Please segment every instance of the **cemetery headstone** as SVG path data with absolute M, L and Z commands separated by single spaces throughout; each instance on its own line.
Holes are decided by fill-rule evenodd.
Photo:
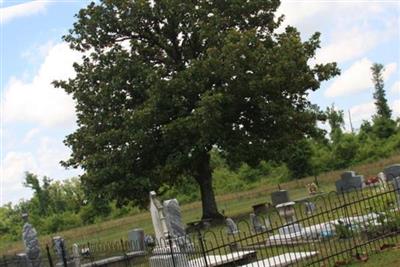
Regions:
M 287 202 L 289 202 L 289 195 L 287 191 L 285 190 L 280 190 L 271 193 L 271 198 L 273 206 Z
M 144 251 L 145 249 L 145 239 L 144 230 L 142 229 L 134 229 L 128 232 L 128 240 L 129 246 L 132 250 L 133 251 Z
M 29 262 L 32 267 L 38 267 L 42 266 L 41 260 L 40 258 L 41 256 L 39 243 L 36 230 L 35 229 L 28 221 L 28 215 L 29 214 L 25 213 L 21 215 L 24 222 L 24 223 L 22 235 L 24 245 L 27 258 Z
M 315 203 L 310 201 L 306 201 L 304 204 L 305 206 L 305 210 L 307 215 L 311 215 L 316 211 L 316 207 Z
M 67 252 L 65 240 L 60 236 L 55 236 L 52 238 L 55 251 L 58 257 L 60 263 L 62 263 L 67 260 L 68 257 Z
M 73 244 L 72 249 L 73 260 L 75 264 L 75 267 L 80 267 L 80 257 L 79 248 L 78 244 Z
M 279 214 L 288 224 L 293 222 L 296 220 L 295 215 L 295 210 L 294 208 L 295 202 L 285 202 L 287 203 L 282 203 L 277 205 L 276 208 L 277 209 Z
M 341 193 L 346 192 L 357 189 L 362 189 L 364 185 L 364 178 L 362 175 L 358 175 L 353 171 L 346 171 L 341 174 L 341 179 L 336 181 L 335 183 L 336 187 L 336 191 Z
M 387 166 L 383 171 L 387 179 L 387 181 L 392 181 L 394 178 L 399 177 L 400 177 L 400 164 L 392 164 L 394 165 Z
M 266 231 L 266 227 L 262 224 L 259 217 L 253 213 L 251 213 L 250 216 L 250 222 L 253 232 L 256 233 L 264 232 Z
M 169 234 L 173 237 L 180 237 L 185 236 L 185 229 L 182 220 L 181 212 L 178 201 L 176 199 L 173 199 L 169 200 L 165 200 L 163 204 L 163 208 L 166 220 L 166 224 L 168 229 Z
M 225 221 L 226 221 L 227 230 L 227 234 L 230 235 L 235 235 L 239 233 L 239 230 L 236 224 L 233 220 L 234 219 L 232 219 L 228 217 Z
M 155 233 L 156 243 L 160 243 L 163 242 L 168 235 L 168 231 L 163 210 L 163 207 L 160 202 L 157 198 L 156 194 L 153 190 L 149 193 L 150 197 L 150 210 L 154 231 Z

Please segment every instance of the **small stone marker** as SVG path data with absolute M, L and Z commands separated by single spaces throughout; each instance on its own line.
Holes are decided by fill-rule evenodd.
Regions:
M 235 235 L 239 233 L 239 232 L 238 228 L 236 224 L 232 219 L 228 217 L 227 219 L 226 217 L 225 223 L 226 221 L 227 230 L 227 234 L 230 235 Z
M 272 205 L 275 206 L 279 204 L 285 203 L 290 201 L 289 198 L 288 192 L 285 190 L 280 190 L 278 191 L 272 192 L 271 195 Z
M 145 239 L 144 230 L 139 228 L 138 229 L 134 229 L 128 232 L 128 242 L 129 246 L 132 250 L 133 251 L 144 251 L 145 249 Z
M 262 224 L 259 217 L 253 213 L 251 213 L 250 216 L 250 222 L 253 232 L 256 233 L 264 232 L 266 231 L 266 227 Z
M 395 178 L 400 176 L 400 164 L 392 164 L 394 165 L 387 166 L 383 171 L 387 179 L 387 181 L 391 181 Z
M 55 251 L 59 259 L 59 263 L 63 263 L 64 259 L 64 257 L 66 261 L 68 258 L 66 246 L 64 239 L 60 236 L 55 236 L 52 238 L 53 242 Z
M 80 259 L 79 246 L 75 243 L 74 245 L 73 243 L 72 249 L 73 259 L 75 266 L 76 267 L 80 267 Z
M 28 214 L 23 212 L 22 217 L 22 218 L 25 223 L 23 227 L 23 231 L 22 236 L 26 254 L 28 261 L 32 267 L 38 267 L 42 266 L 41 260 L 41 256 L 39 242 L 38 243 L 37 233 L 35 229 L 28 221 Z
M 304 203 L 306 212 L 307 215 L 311 215 L 316 211 L 316 207 L 315 203 L 310 201 L 307 201 Z

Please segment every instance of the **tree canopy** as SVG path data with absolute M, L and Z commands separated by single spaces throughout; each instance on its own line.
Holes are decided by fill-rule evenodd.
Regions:
M 306 98 L 309 92 L 317 90 L 321 83 L 339 73 L 335 63 L 308 65 L 319 46 L 319 33 L 315 33 L 306 41 L 302 41 L 299 32 L 293 27 L 288 27 L 282 32 L 275 32 L 284 18 L 274 16 L 280 3 L 276 0 L 238 1 L 120 0 L 104 0 L 97 4 L 92 3 L 77 14 L 77 20 L 65 39 L 73 49 L 84 52 L 83 63 L 74 65 L 77 76 L 69 80 L 54 82 L 75 98 L 78 121 L 78 129 L 66 138 L 65 142 L 72 150 L 71 158 L 64 162 L 64 166 L 81 167 L 86 171 L 81 178 L 87 190 L 95 197 L 116 199 L 121 204 L 131 201 L 143 205 L 147 202 L 149 190 L 180 183 L 183 177 L 192 177 L 200 186 L 203 208 L 203 218 L 220 218 L 214 196 L 209 152 L 214 148 L 232 165 L 243 161 L 253 166 L 261 160 L 284 159 L 285 147 L 299 143 L 306 137 L 316 134 L 316 122 L 320 111 Z

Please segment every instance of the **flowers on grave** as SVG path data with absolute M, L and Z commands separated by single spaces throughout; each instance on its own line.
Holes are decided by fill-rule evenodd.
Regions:
M 313 182 L 314 183 L 307 184 L 307 188 L 310 195 L 314 195 L 315 194 L 318 192 L 318 186 Z

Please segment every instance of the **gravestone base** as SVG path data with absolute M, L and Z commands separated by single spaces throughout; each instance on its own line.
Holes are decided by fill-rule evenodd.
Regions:
M 293 223 L 295 224 L 291 224 L 286 226 L 284 226 L 278 229 L 279 234 L 283 235 L 287 235 L 296 233 L 301 232 L 302 228 L 303 227 L 299 224 L 297 223 Z
M 185 254 L 182 254 L 178 247 L 174 246 L 172 249 L 173 252 L 171 254 L 171 250 L 169 247 L 159 248 L 155 248 L 153 251 L 154 256 L 150 257 L 149 262 L 151 267 L 165 266 L 166 267 L 187 267 L 189 262 Z

